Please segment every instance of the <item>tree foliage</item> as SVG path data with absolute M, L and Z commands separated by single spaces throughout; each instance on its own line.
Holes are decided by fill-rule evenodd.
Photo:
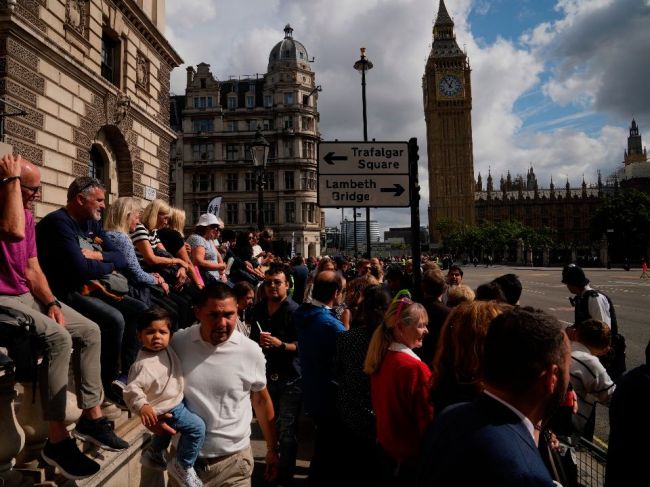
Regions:
M 480 254 L 481 250 L 491 253 L 495 251 L 501 252 L 507 246 L 516 248 L 519 242 L 523 243 L 524 247 L 539 250 L 553 245 L 552 230 L 547 228 L 536 230 L 517 221 L 486 222 L 476 226 L 469 226 L 456 221 L 442 220 L 435 226 L 441 235 L 443 246 L 446 251 L 457 255 L 464 253 L 475 255 Z
M 591 236 L 592 240 L 600 240 L 604 235 L 608 238 L 610 246 L 624 254 L 636 252 L 644 253 L 650 241 L 650 195 L 636 190 L 620 190 L 606 197 L 604 203 L 595 213 L 590 223 Z

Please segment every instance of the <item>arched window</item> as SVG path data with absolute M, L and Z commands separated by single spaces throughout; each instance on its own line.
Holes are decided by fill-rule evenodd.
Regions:
M 88 176 L 96 178 L 100 181 L 105 185 L 107 185 L 106 176 L 107 176 L 106 165 L 104 158 L 97 146 L 92 146 L 90 153 L 90 157 L 88 165 Z

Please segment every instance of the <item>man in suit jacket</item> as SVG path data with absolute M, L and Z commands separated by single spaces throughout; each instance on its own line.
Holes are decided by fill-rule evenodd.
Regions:
M 485 389 L 476 401 L 447 408 L 434 422 L 433 426 L 427 433 L 418 482 L 422 486 L 469 486 L 480 485 L 553 487 L 553 481 L 537 449 L 537 429 L 549 416 L 564 397 L 569 380 L 570 344 L 561 324 L 551 315 L 528 308 L 515 308 L 493 319 L 486 337 L 483 360 Z

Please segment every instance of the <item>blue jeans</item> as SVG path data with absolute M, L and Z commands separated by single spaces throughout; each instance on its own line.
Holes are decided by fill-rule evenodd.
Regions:
M 135 358 L 139 349 L 136 332 L 136 322 L 140 313 L 148 308 L 144 303 L 129 296 L 124 296 L 119 302 L 108 297 L 95 295 L 85 296 L 77 292 L 69 293 L 66 304 L 98 324 L 101 332 L 101 377 L 105 388 L 122 373 L 127 373 Z M 120 361 L 117 357 L 121 358 L 121 371 L 120 368 Z
M 281 379 L 273 380 L 267 376 L 267 388 L 272 399 L 274 409 L 276 416 L 276 427 L 279 443 L 279 481 L 286 481 L 293 478 L 295 467 L 298 447 L 297 434 L 298 423 L 303 397 L 300 377 L 289 381 Z
M 180 433 L 180 438 L 177 446 L 176 457 L 179 463 L 186 469 L 193 466 L 204 443 L 205 433 L 206 428 L 203 420 L 197 415 L 186 408 L 185 404 L 182 402 L 168 412 L 173 416 L 165 420 L 168 425 Z M 152 438 L 152 448 L 159 450 L 166 450 L 171 440 L 171 436 L 167 435 L 161 436 L 157 435 Z

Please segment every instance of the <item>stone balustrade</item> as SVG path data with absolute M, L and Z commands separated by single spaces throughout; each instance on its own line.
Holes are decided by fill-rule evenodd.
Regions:
M 56 485 L 66 480 L 40 459 L 40 452 L 46 441 L 48 433 L 47 422 L 43 420 L 42 404 L 38 386 L 35 390 L 32 383 L 16 384 L 13 366 L 0 369 L 0 487 L 19 487 Z M 101 406 L 105 416 L 119 425 L 121 429 L 118 433 L 132 445 L 127 451 L 114 453 L 104 452 L 92 446 L 84 445 L 83 451 L 101 464 L 102 468 L 96 476 L 76 484 L 81 485 L 136 485 L 140 482 L 141 470 L 138 462 L 140 450 L 149 437 L 138 418 L 130 418 L 127 412 L 123 412 L 110 403 L 105 403 Z M 74 379 L 72 371 L 69 378 L 66 411 L 66 421 L 71 431 L 82 412 L 78 407 L 75 392 Z M 45 369 L 39 364 L 39 381 L 44 380 Z M 0 353 L 6 351 L 0 347 Z

